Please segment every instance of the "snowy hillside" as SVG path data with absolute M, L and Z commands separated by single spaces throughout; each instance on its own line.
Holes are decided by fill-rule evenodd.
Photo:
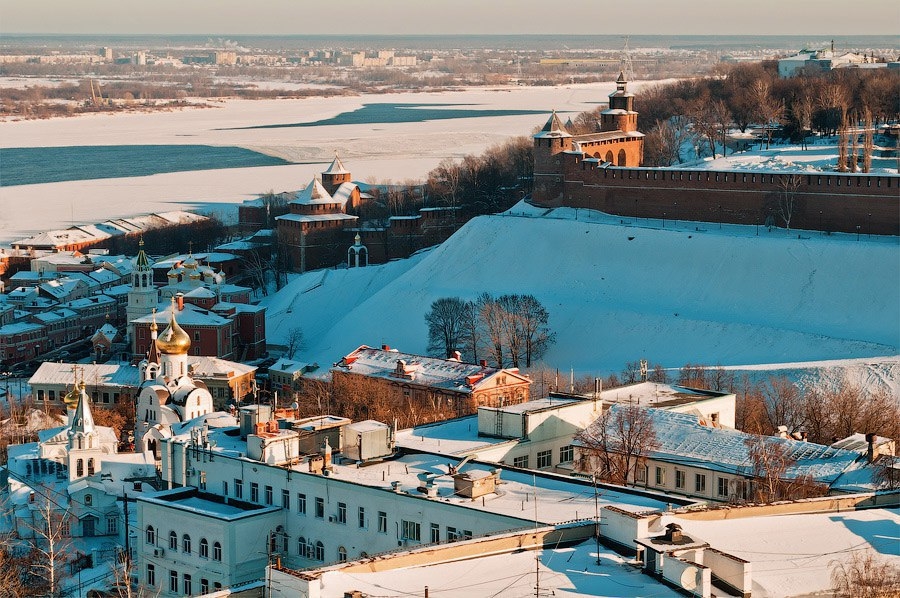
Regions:
M 361 344 L 389 344 L 407 352 L 424 352 L 427 338 L 423 316 L 433 300 L 445 296 L 476 297 L 480 292 L 533 294 L 548 307 L 557 342 L 543 359 L 550 366 L 590 373 L 620 371 L 625 363 L 643 357 L 667 367 L 679 367 L 687 362 L 730 365 L 795 362 L 895 355 L 900 345 L 900 278 L 897 238 L 820 234 L 750 227 L 681 222 L 633 220 L 622 223 L 618 218 L 584 210 L 558 209 L 545 213 L 520 203 L 507 214 L 473 219 L 443 245 L 408 260 L 364 269 L 306 273 L 269 301 L 269 342 L 279 343 L 290 327 L 300 325 L 307 341 L 299 358 L 328 365 Z

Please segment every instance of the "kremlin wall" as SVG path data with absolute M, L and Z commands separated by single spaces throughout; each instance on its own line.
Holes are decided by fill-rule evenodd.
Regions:
M 637 113 L 633 109 L 633 97 L 626 89 L 627 82 L 620 74 L 616 92 L 610 95 L 609 109 L 601 112 L 601 133 L 575 136 L 569 134 L 554 113 L 541 131 L 534 135 L 534 188 L 531 203 L 541 207 L 560 207 L 587 208 L 621 216 L 673 220 L 785 226 L 784 212 L 790 215 L 790 228 L 836 232 L 891 235 L 900 235 L 900 177 L 886 174 L 722 171 L 641 167 L 644 137 L 637 130 Z

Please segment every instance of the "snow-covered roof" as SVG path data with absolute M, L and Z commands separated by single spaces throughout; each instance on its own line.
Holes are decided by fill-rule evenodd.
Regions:
M 331 196 L 322 184 L 317 178 L 313 178 L 307 187 L 297 193 L 296 198 L 289 203 L 295 204 L 302 204 L 306 205 L 317 204 L 330 204 L 337 203 L 335 199 Z
M 73 367 L 77 366 L 79 373 L 79 377 L 83 377 L 87 385 L 115 386 L 136 388 L 140 383 L 140 373 L 138 368 L 129 365 L 117 364 L 82 364 L 43 362 L 32 377 L 28 380 L 29 385 L 72 385 L 74 381 Z
M 176 318 L 179 324 L 183 326 L 222 326 L 228 323 L 229 320 L 211 311 L 196 306 L 185 302 L 183 310 L 177 311 Z M 169 321 L 172 309 L 171 302 L 161 302 L 158 307 L 156 318 L 157 321 Z M 148 324 L 154 321 L 154 314 L 148 314 L 148 315 L 132 320 L 132 323 Z
M 544 127 L 538 133 L 534 135 L 534 138 L 565 138 L 572 137 L 565 128 L 554 110 Z
M 753 473 L 748 443 L 757 437 L 736 430 L 708 427 L 700 424 L 696 416 L 659 409 L 648 408 L 647 413 L 651 419 L 658 447 L 648 452 L 648 457 L 655 460 L 751 477 Z M 856 453 L 813 443 L 773 437 L 763 437 L 766 443 L 782 446 L 785 450 L 785 457 L 794 462 L 786 471 L 785 475 L 790 478 L 809 476 L 818 483 L 831 484 L 861 457 Z M 626 407 L 618 404 L 610 407 L 608 425 L 614 426 L 615 414 Z M 601 420 L 593 425 L 602 425 Z M 576 438 L 575 444 L 581 444 Z
M 335 158 L 327 169 L 322 174 L 351 174 L 344 166 L 339 157 L 335 153 Z
M 666 384 L 647 381 L 607 389 L 602 391 L 600 397 L 605 403 L 615 403 L 632 404 L 662 408 L 670 407 L 731 396 L 732 393 L 710 390 L 689 388 L 683 386 Z
M 344 182 L 337 188 L 332 196 L 334 202 L 344 205 L 346 204 L 355 189 L 357 189 L 357 184 L 350 182 Z
M 218 495 L 202 492 L 194 488 L 179 488 L 157 493 L 152 496 L 137 497 L 139 501 L 162 506 L 203 516 L 216 518 L 225 521 L 234 521 L 248 517 L 279 512 L 280 507 L 256 505 L 256 504 L 232 499 L 228 500 Z
M 342 213 L 328 214 L 319 214 L 313 215 L 295 214 L 291 213 L 276 217 L 276 220 L 280 220 L 302 222 L 315 222 L 330 221 L 353 220 L 358 220 L 357 216 Z
M 292 375 L 298 373 L 304 373 L 309 364 L 305 362 L 296 361 L 283 357 L 282 357 L 269 367 L 269 371 L 274 371 Z
M 188 365 L 192 376 L 202 378 L 226 377 L 230 378 L 257 371 L 257 367 L 241 363 L 208 356 L 188 356 Z
M 406 380 L 414 384 L 468 393 L 475 391 L 482 387 L 487 379 L 502 373 L 510 377 L 510 383 L 530 384 L 530 380 L 515 369 L 500 369 L 452 360 L 403 353 L 387 349 L 380 349 L 362 346 L 342 359 L 333 369 L 350 371 L 354 374 L 398 380 Z

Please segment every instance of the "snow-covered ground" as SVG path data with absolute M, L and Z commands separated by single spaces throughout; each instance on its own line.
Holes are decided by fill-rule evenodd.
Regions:
M 434 299 L 453 295 L 472 300 L 480 293 L 533 293 L 548 309 L 557 340 L 543 360 L 552 367 L 584 373 L 606 374 L 642 357 L 674 369 L 688 363 L 732 366 L 896 356 L 900 342 L 900 280 L 897 237 L 805 234 L 747 226 L 708 224 L 637 219 L 625 220 L 585 210 L 559 209 L 545 213 L 521 203 L 505 214 L 473 219 L 443 245 L 406 260 L 362 269 L 307 272 L 277 294 L 267 298 L 269 342 L 280 343 L 290 327 L 301 326 L 307 343 L 299 358 L 326 366 L 362 344 L 388 344 L 408 353 L 424 352 L 428 341 L 424 315 Z M 897 388 L 897 358 L 874 359 L 873 375 L 885 377 Z
M 769 149 L 760 149 L 757 143 L 752 150 L 735 154 L 729 154 L 725 157 L 709 158 L 679 165 L 678 167 L 699 168 L 710 170 L 734 170 L 792 172 L 834 172 L 837 160 L 838 148 L 834 137 L 820 139 L 805 150 L 793 145 L 785 146 L 772 145 Z M 898 174 L 898 161 L 896 157 L 873 157 L 871 173 L 876 174 Z

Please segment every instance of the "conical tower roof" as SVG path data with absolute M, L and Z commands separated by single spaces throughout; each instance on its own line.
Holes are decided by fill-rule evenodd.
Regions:
M 290 203 L 301 204 L 335 203 L 335 201 L 318 179 L 314 178 L 307 187 L 298 193 L 296 199 Z
M 94 422 L 90 407 L 90 399 L 85 391 L 83 382 L 77 387 L 78 393 L 78 400 L 72 420 L 70 423 L 70 433 L 92 433 L 94 430 Z
M 322 174 L 336 175 L 337 174 L 350 174 L 348 170 L 346 170 L 340 159 L 335 152 L 335 157 L 331 164 Z
M 536 138 L 556 138 L 569 137 L 573 136 L 565 129 L 554 109 L 547 122 L 541 130 L 541 131 L 534 136 Z
M 135 266 L 137 270 L 142 271 L 149 271 L 151 265 L 149 259 L 144 250 L 144 242 L 142 236 L 139 242 L 139 251 L 136 258 Z

